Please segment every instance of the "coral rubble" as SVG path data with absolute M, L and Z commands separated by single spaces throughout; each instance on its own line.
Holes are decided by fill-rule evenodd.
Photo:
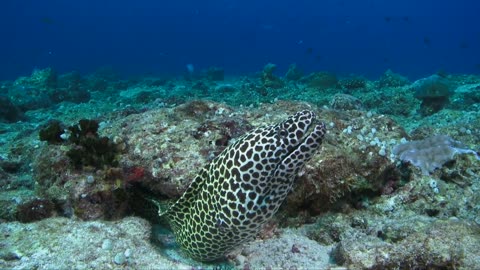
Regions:
M 480 171 L 477 158 L 480 142 L 479 77 L 474 75 L 438 75 L 412 83 L 401 75 L 388 71 L 375 82 L 354 74 L 347 77 L 325 72 L 315 72 L 304 77 L 297 66 L 291 66 L 284 78 L 274 75 L 275 65 L 269 64 L 256 76 L 226 77 L 221 68 L 208 69 L 204 74 L 187 78 L 139 78 L 122 80 L 108 67 L 88 76 L 77 73 L 57 74 L 51 69 L 38 70 L 13 82 L 1 82 L 0 87 L 5 94 L 0 97 L 0 219 L 1 242 L 6 244 L 0 253 L 0 268 L 30 268 L 47 269 L 53 266 L 105 268 L 125 267 L 138 268 L 154 268 L 159 265 L 170 268 L 207 267 L 182 256 L 175 247 L 171 234 L 155 232 L 145 219 L 129 217 L 139 206 L 149 210 L 137 196 L 139 191 L 145 191 L 165 203 L 180 196 L 200 169 L 240 136 L 253 128 L 280 121 L 292 113 L 305 109 L 312 110 L 328 128 L 321 153 L 310 160 L 298 177 L 294 188 L 272 222 L 267 224 L 256 240 L 232 252 L 225 260 L 236 268 L 251 269 L 272 267 L 345 267 L 353 269 L 430 268 L 447 269 L 475 269 L 480 259 L 480 194 Z M 423 140 L 442 133 L 463 145 L 449 144 L 475 155 L 450 155 L 434 170 L 426 167 L 427 174 L 401 161 L 395 146 L 406 142 Z

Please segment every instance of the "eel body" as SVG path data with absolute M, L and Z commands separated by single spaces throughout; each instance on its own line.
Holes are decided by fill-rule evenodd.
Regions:
M 291 189 L 298 173 L 317 150 L 321 144 L 326 131 L 324 123 L 315 124 L 315 114 L 311 111 L 304 110 L 296 113 L 280 123 L 270 126 L 255 129 L 241 137 L 227 148 L 209 164 L 202 169 L 181 197 L 165 211 L 159 211 L 159 215 L 166 216 L 173 230 L 177 241 L 185 252 L 191 257 L 199 261 L 212 261 L 222 257 L 243 243 L 254 238 L 261 228 L 277 211 Z

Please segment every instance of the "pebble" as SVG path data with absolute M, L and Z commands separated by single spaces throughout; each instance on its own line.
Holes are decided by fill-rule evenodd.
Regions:
M 111 250 L 113 247 L 113 242 L 109 239 L 105 239 L 102 243 L 102 249 L 107 250 Z
M 130 249 L 126 249 L 124 253 L 125 257 L 127 257 L 128 258 L 132 256 L 132 250 Z
M 88 175 L 86 179 L 86 181 L 89 185 L 90 184 L 94 183 L 95 180 L 93 176 L 92 175 Z
M 126 262 L 126 258 L 124 254 L 125 253 L 117 253 L 114 258 L 113 262 L 118 265 L 124 264 Z

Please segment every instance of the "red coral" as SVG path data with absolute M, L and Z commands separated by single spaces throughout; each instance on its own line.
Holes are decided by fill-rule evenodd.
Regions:
M 135 166 L 130 168 L 129 168 L 126 173 L 126 177 L 125 179 L 127 183 L 136 182 L 138 182 L 142 180 L 145 176 L 145 168 L 144 168 L 140 166 Z
M 389 179 L 381 189 L 381 194 L 386 195 L 392 194 L 398 187 L 398 180 L 396 179 Z

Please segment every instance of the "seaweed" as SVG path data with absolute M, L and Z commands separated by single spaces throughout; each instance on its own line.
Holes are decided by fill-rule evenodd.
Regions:
M 16 217 L 20 222 L 27 223 L 37 221 L 46 218 L 50 217 L 54 214 L 54 210 L 55 206 L 52 202 L 46 199 L 39 199 L 37 198 L 25 203 L 18 206 L 17 211 Z
M 77 169 L 80 169 L 85 166 L 90 166 L 99 169 L 108 166 L 118 166 L 117 157 L 118 152 L 116 144 L 111 141 L 108 137 L 100 137 L 98 134 L 99 123 L 95 120 L 81 119 L 77 125 L 72 125 L 65 130 L 62 123 L 60 121 L 54 120 L 50 122 L 43 128 L 39 132 L 40 141 L 46 141 L 50 144 L 70 143 L 73 146 L 67 151 L 66 155 Z
M 64 129 L 61 122 L 57 120 L 52 120 L 43 127 L 39 132 L 39 137 L 41 141 L 45 141 L 50 144 L 61 143 L 65 141 L 61 137 L 64 132 Z
M 107 137 L 100 137 L 97 132 L 99 126 L 97 121 L 93 120 L 81 119 L 78 125 L 74 125 L 68 128 L 71 134 L 70 133 L 69 141 L 76 145 L 65 154 L 71 159 L 73 165 L 77 168 L 81 168 L 84 166 L 91 166 L 97 168 L 102 168 L 105 166 L 117 166 L 118 164 L 116 157 L 118 152 L 115 144 Z

